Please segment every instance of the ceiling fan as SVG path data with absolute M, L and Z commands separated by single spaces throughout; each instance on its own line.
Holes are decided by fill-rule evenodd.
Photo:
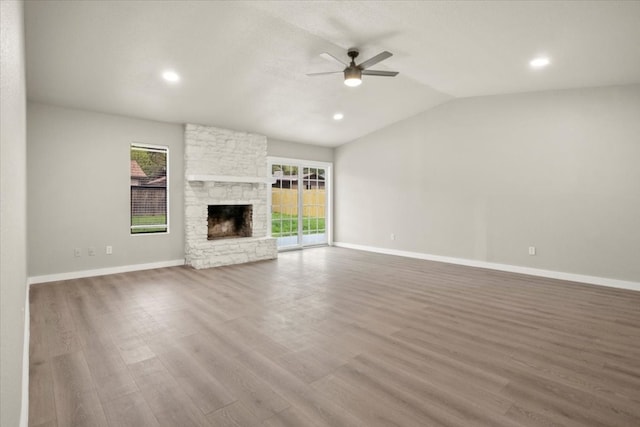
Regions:
M 320 54 L 323 58 L 335 61 L 345 66 L 344 70 L 340 71 L 314 73 L 306 74 L 309 76 L 315 76 L 331 74 L 344 73 L 344 81 L 345 85 L 353 87 L 361 85 L 362 79 L 362 75 L 380 76 L 395 77 L 399 72 L 391 71 L 369 70 L 368 68 L 392 56 L 392 53 L 385 51 L 359 64 L 355 64 L 355 59 L 359 54 L 359 50 L 356 48 L 350 48 L 347 53 L 351 60 L 350 64 L 345 62 L 328 53 Z

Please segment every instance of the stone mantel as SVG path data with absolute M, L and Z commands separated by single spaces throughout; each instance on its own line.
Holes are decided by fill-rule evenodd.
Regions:
M 213 175 L 205 174 L 191 174 L 186 176 L 187 181 L 192 182 L 208 182 L 241 183 L 264 184 L 272 184 L 276 182 L 275 178 L 262 177 L 244 176 Z

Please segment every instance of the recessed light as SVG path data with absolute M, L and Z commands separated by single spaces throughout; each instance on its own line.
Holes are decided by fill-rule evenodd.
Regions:
M 162 76 L 166 81 L 174 83 L 174 82 L 178 82 L 180 79 L 180 77 L 175 71 L 169 70 L 163 72 Z
M 529 64 L 533 68 L 538 69 L 543 68 L 549 65 L 551 60 L 547 57 L 539 57 L 532 59 Z
M 333 115 L 333 119 L 337 121 L 341 120 L 345 117 L 344 116 L 342 113 L 336 113 Z

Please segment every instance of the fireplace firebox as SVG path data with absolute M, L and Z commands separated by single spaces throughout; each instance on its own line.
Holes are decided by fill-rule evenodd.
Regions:
M 235 238 L 252 236 L 252 205 L 208 205 L 208 228 L 207 239 L 210 240 Z

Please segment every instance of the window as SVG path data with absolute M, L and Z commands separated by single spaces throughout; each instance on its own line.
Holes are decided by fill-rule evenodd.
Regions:
M 168 177 L 168 147 L 137 144 L 131 144 L 130 151 L 130 186 L 131 234 L 168 233 L 168 193 L 167 189 Z

